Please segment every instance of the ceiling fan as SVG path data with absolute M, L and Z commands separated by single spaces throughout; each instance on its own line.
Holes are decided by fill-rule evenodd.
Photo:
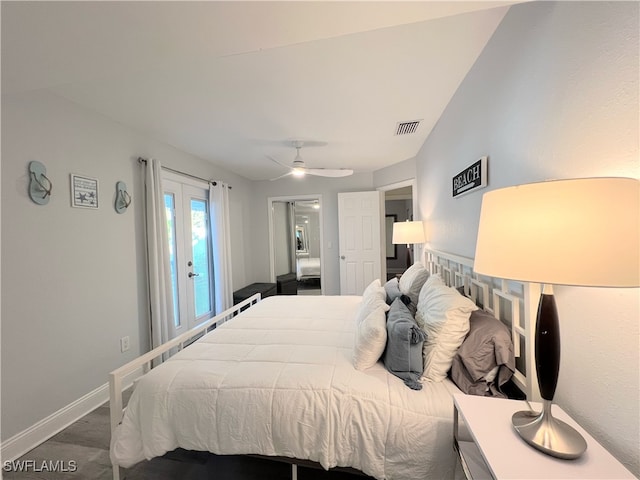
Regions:
M 353 174 L 353 170 L 344 168 L 333 169 L 325 168 L 307 168 L 304 161 L 301 156 L 300 151 L 306 142 L 298 141 L 292 141 L 292 145 L 296 150 L 296 155 L 291 165 L 285 164 L 268 155 L 266 156 L 277 164 L 289 169 L 288 173 L 272 179 L 270 180 L 276 180 L 291 175 L 298 177 L 302 177 L 306 175 L 312 175 L 326 177 L 345 177 Z

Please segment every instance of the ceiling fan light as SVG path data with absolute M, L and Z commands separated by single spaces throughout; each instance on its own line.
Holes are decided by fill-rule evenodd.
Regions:
M 302 168 L 294 167 L 292 170 L 292 175 L 299 178 L 305 176 L 305 172 Z

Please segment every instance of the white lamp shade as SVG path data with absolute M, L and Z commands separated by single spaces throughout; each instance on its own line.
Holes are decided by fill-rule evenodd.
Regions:
M 425 242 L 423 223 L 420 221 L 409 221 L 405 222 L 394 222 L 393 227 L 392 244 L 417 244 Z
M 487 193 L 483 196 L 476 249 L 474 270 L 478 273 L 501 278 L 550 284 L 614 287 L 640 287 L 640 181 L 632 178 L 589 178 L 543 182 L 499 189 Z

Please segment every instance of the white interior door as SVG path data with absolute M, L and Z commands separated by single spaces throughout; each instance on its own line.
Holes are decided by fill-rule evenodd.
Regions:
M 339 234 L 340 258 L 340 290 L 342 295 L 361 295 L 368 284 L 377 278 L 382 278 L 383 252 L 383 234 L 382 230 L 383 218 L 383 211 L 382 207 L 383 195 L 381 191 L 338 193 Z

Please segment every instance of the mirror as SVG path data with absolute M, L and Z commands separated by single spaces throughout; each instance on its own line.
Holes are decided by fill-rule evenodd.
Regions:
M 270 226 L 270 239 L 271 243 L 270 256 L 272 277 L 274 282 L 282 281 L 285 276 L 295 276 L 298 295 L 317 295 L 322 294 L 322 221 L 321 196 L 312 196 L 284 197 L 269 198 Z
M 299 253 L 308 253 L 308 248 L 307 237 L 305 233 L 305 225 L 296 225 L 295 229 L 296 241 L 296 251 L 299 255 Z

